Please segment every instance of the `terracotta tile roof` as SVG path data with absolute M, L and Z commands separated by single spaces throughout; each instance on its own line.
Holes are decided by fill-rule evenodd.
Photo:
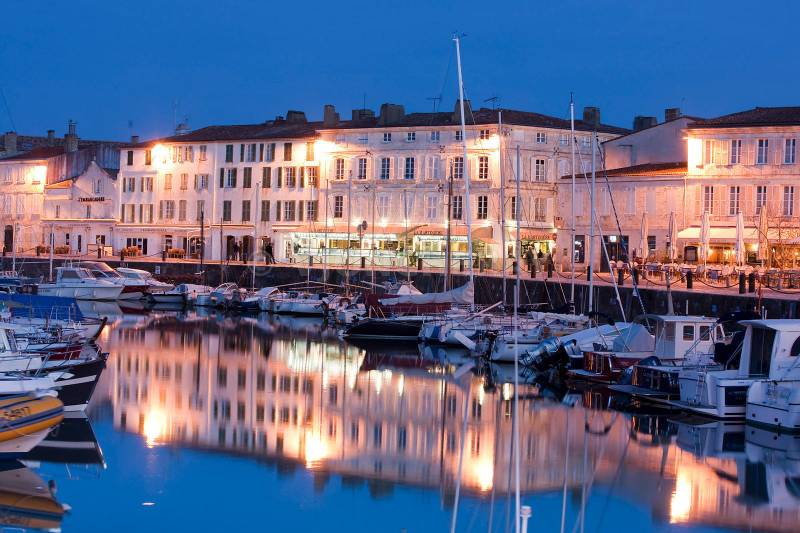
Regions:
M 684 174 L 688 171 L 688 167 L 687 162 L 669 162 L 667 163 L 653 163 L 643 164 L 606 170 L 604 175 L 600 169 L 597 170 L 597 176 L 619 177 L 652 176 L 666 176 Z M 565 175 L 560 179 L 571 179 L 571 175 Z M 584 174 L 580 173 L 581 178 Z
M 741 127 L 754 126 L 796 126 L 800 125 L 800 107 L 757 107 L 749 110 L 726 115 L 714 118 L 696 121 L 695 123 L 687 125 L 687 129 L 716 128 Z
M 343 120 L 334 125 L 324 125 L 322 121 L 299 122 L 279 121 L 268 121 L 260 124 L 207 126 L 181 135 L 176 135 L 123 146 L 125 148 L 153 146 L 158 143 L 237 141 L 298 138 L 309 139 L 317 137 L 317 132 L 322 130 L 388 128 L 431 127 L 458 126 L 460 123 L 452 112 L 408 113 L 396 122 L 386 125 L 379 125 L 379 117 L 369 117 L 356 120 Z M 569 129 L 570 125 L 569 120 L 531 112 L 503 109 L 503 120 L 504 124 L 560 129 Z M 482 108 L 473 111 L 466 125 L 494 125 L 498 123 L 498 110 Z M 621 135 L 630 133 L 629 129 L 603 124 L 597 127 L 597 132 Z M 575 125 L 576 130 L 586 132 L 595 130 L 591 124 L 577 119 Z

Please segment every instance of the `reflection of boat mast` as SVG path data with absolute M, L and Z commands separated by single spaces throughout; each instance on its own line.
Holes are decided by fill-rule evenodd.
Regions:
M 519 420 L 519 347 L 518 336 L 519 332 L 518 313 L 520 302 L 520 221 L 517 213 L 520 196 L 520 148 L 517 144 L 516 153 L 516 173 L 515 177 L 516 185 L 515 215 L 516 225 L 516 240 L 515 245 L 517 266 L 514 293 L 513 327 L 514 347 L 514 422 L 513 426 L 514 454 L 515 482 L 515 500 L 516 504 L 515 515 L 516 532 L 520 532 L 521 508 L 520 481 Z

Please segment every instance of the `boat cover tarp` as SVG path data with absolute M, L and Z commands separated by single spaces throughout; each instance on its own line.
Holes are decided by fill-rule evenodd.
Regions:
M 403 304 L 411 304 L 415 305 L 447 303 L 462 304 L 472 304 L 474 301 L 474 288 L 471 282 L 459 287 L 445 292 L 418 294 L 413 294 L 394 296 L 390 298 L 384 298 L 379 300 L 380 304 L 387 306 Z
M 73 320 L 80 320 L 84 318 L 78 306 L 77 300 L 73 298 L 37 295 L 33 294 L 0 294 L 0 303 L 11 312 L 11 316 L 31 317 L 44 319 Z
M 616 352 L 641 352 L 652 351 L 654 348 L 654 337 L 649 332 L 643 324 L 634 323 L 612 341 L 612 350 Z

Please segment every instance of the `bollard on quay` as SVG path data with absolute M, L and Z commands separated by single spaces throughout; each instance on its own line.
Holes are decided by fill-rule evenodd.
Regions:
M 632 277 L 634 285 L 637 285 L 639 281 L 639 272 L 638 268 L 634 267 L 632 270 Z
M 686 286 L 687 290 L 691 290 L 693 287 L 693 272 L 689 271 L 688 271 L 686 275 Z
M 553 264 L 550 262 L 548 262 L 547 265 L 547 278 L 550 279 L 553 277 Z
M 309 265 L 309 266 L 313 266 L 313 255 L 309 255 L 308 259 Z
M 362 256 L 361 259 L 361 268 L 364 269 L 366 268 L 366 257 Z
M 748 276 L 748 292 L 753 293 L 755 293 L 756 289 L 755 288 L 756 277 L 755 272 L 751 272 Z
M 161 261 L 164 262 L 166 261 L 167 252 L 166 249 L 163 249 L 161 255 Z
M 517 273 L 517 271 L 518 265 L 516 261 L 513 261 L 512 264 L 512 275 L 516 275 Z
M 421 271 L 423 266 L 423 262 L 422 258 L 418 258 L 417 261 L 417 270 Z
M 460 272 L 464 272 L 464 261 L 465 260 L 461 259 L 459 261 L 459 270 Z
M 740 271 L 739 276 L 739 294 L 743 294 L 746 292 L 745 289 L 745 273 Z
M 618 269 L 617 270 L 617 275 L 618 279 L 617 283 L 620 287 L 624 285 L 624 270 L 620 268 Z

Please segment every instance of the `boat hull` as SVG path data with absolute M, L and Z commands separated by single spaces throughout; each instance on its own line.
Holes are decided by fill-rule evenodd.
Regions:
M 33 395 L 13 395 L 0 399 L 0 457 L 5 458 L 17 457 L 28 452 L 40 443 L 46 436 L 50 429 L 62 421 L 64 416 L 64 407 L 61 401 L 51 396 L 37 397 Z
M 382 340 L 409 341 L 418 342 L 418 338 L 421 325 L 422 322 L 386 319 L 370 319 L 360 322 L 346 329 L 342 335 L 346 338 L 372 340 Z

